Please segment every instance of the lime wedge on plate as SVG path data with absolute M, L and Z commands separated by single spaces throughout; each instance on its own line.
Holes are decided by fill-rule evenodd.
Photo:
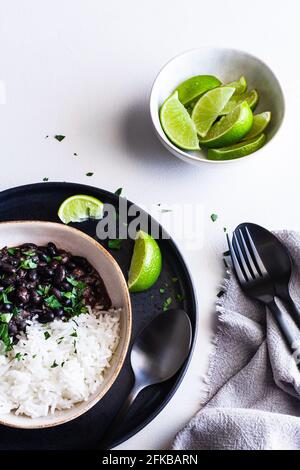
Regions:
M 136 237 L 133 254 L 129 271 L 128 283 L 129 291 L 132 292 L 141 292 L 151 287 L 157 280 L 160 274 L 162 267 L 162 259 L 160 249 L 156 241 L 148 234 L 142 231 L 139 231 Z
M 247 133 L 243 140 L 249 140 L 254 138 L 263 133 L 266 128 L 270 122 L 271 118 L 271 112 L 263 112 L 263 113 L 256 115 L 253 116 L 253 124 L 248 134 Z
M 246 92 L 247 88 L 247 84 L 246 80 L 244 76 L 240 76 L 239 80 L 228 83 L 226 86 L 235 88 L 235 94 L 238 95 L 242 94 L 242 93 Z
M 259 98 L 258 92 L 255 90 L 251 90 L 251 91 L 244 93 L 240 95 L 235 94 L 228 102 L 221 113 L 219 114 L 225 115 L 231 112 L 234 108 L 246 100 L 252 110 L 254 110 L 258 102 Z
M 194 100 L 200 97 L 200 96 L 208 91 L 221 85 L 221 82 L 216 77 L 209 75 L 197 75 L 199 76 L 194 76 L 186 80 L 179 85 L 176 89 L 178 92 L 178 96 L 179 100 L 183 105 L 187 106 Z
M 227 147 L 215 149 L 209 149 L 207 158 L 210 160 L 229 160 L 246 156 L 259 150 L 266 142 L 266 138 L 265 134 L 261 134 L 261 135 L 253 139 L 249 140 Z
M 232 87 L 220 87 L 209 91 L 200 98 L 196 104 L 193 110 L 192 114 L 192 118 L 196 126 L 197 132 L 201 137 L 205 137 L 214 122 L 221 113 L 224 108 L 232 96 L 236 89 Z
M 101 219 L 103 216 L 103 204 L 101 201 L 94 197 L 86 195 L 75 195 L 65 199 L 59 208 L 58 212 L 58 216 L 63 223 L 67 224 L 70 222 L 81 222 L 88 219 Z
M 199 146 L 196 128 L 188 112 L 178 98 L 178 93 L 176 90 L 163 104 L 160 111 L 160 119 L 162 127 L 168 138 L 177 146 L 186 150 L 199 150 Z
M 247 102 L 244 102 L 238 106 L 229 114 L 223 117 L 216 123 L 212 126 L 205 138 L 199 140 L 201 146 L 207 147 L 216 148 L 234 144 L 239 141 L 248 133 L 252 126 L 253 120 L 253 114 Z

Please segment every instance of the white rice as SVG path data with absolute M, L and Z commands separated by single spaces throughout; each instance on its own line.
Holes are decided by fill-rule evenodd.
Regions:
M 12 411 L 16 414 L 23 414 L 33 418 L 45 416 L 56 411 L 70 408 L 75 404 L 82 401 L 86 401 L 103 381 L 105 372 L 110 366 L 110 360 L 119 342 L 119 328 L 120 310 L 115 309 L 107 312 L 89 309 L 89 313 L 81 315 L 67 322 L 56 320 L 46 325 L 42 325 L 35 320 L 28 322 L 26 333 L 7 355 L 0 355 L 0 414 L 6 414 Z

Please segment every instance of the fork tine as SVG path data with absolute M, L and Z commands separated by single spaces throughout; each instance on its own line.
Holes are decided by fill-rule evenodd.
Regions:
M 242 270 L 241 269 L 239 262 L 237 258 L 231 242 L 228 234 L 226 232 L 226 236 L 229 249 L 232 260 L 238 279 L 241 284 L 247 282 L 247 280 Z
M 245 229 L 253 252 L 254 258 L 260 270 L 262 275 L 268 275 L 268 273 L 262 260 L 257 250 L 249 231 L 246 225 Z
M 238 251 L 238 256 L 240 260 L 244 271 L 247 279 L 249 282 L 253 277 L 251 274 L 246 261 L 243 253 L 240 247 L 240 245 L 236 235 L 234 231 L 233 236 L 233 241 L 234 241 Z
M 259 273 L 255 264 L 253 261 L 252 255 L 251 254 L 246 243 L 243 233 L 241 229 L 239 229 L 239 233 L 242 243 L 243 248 L 252 271 L 253 276 L 257 279 L 258 278 L 260 277 L 260 273 Z

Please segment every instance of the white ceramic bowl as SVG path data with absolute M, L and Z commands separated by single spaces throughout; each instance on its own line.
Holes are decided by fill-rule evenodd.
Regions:
M 120 341 L 111 361 L 111 366 L 106 373 L 104 381 L 95 393 L 86 401 L 76 404 L 70 410 L 57 411 L 52 415 L 39 418 L 32 418 L 21 415 L 17 416 L 13 413 L 0 415 L 0 424 L 20 428 L 41 428 L 59 425 L 71 420 L 86 412 L 101 399 L 114 383 L 123 365 L 128 348 L 131 332 L 131 326 L 132 318 L 130 298 L 126 282 L 120 268 L 114 259 L 102 246 L 89 236 L 76 229 L 57 223 L 34 221 L 22 221 L 18 222 L 6 222 L 0 223 L 0 247 L 7 246 L 16 246 L 27 242 L 31 242 L 42 246 L 52 241 L 60 248 L 64 248 L 73 254 L 85 257 L 99 273 L 103 280 L 114 307 L 119 307 L 123 309 L 120 324 Z
M 167 137 L 162 129 L 159 117 L 159 110 L 164 101 L 182 81 L 195 75 L 207 74 L 215 75 L 224 83 L 235 80 L 244 74 L 248 83 L 248 89 L 257 88 L 260 96 L 260 100 L 255 112 L 272 111 L 272 117 L 271 122 L 266 131 L 268 139 L 266 145 L 270 142 L 278 131 L 283 121 L 285 108 L 283 92 L 275 75 L 269 67 L 259 59 L 249 54 L 239 50 L 220 48 L 202 48 L 186 52 L 170 60 L 161 70 L 155 80 L 152 89 L 150 99 L 150 108 L 151 118 L 158 138 L 169 151 L 177 157 L 187 162 L 196 164 L 207 163 L 215 164 L 230 163 L 247 159 L 257 154 L 260 150 L 241 159 L 221 161 L 213 161 L 206 159 L 204 151 L 184 151 L 175 146 Z

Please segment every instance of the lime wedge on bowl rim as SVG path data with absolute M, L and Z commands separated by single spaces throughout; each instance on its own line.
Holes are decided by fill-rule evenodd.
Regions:
M 194 76 L 188 79 L 181 83 L 176 89 L 178 92 L 178 98 L 181 103 L 186 106 L 189 106 L 191 102 L 198 98 L 203 94 L 210 90 L 215 88 L 221 85 L 220 80 L 215 77 L 211 75 L 197 75 L 199 76 Z
M 226 86 L 235 88 L 235 95 L 239 95 L 247 91 L 247 84 L 246 80 L 244 76 L 242 76 L 236 81 L 231 82 L 227 84 L 226 85 Z
M 161 272 L 162 266 L 162 258 L 159 246 L 155 240 L 150 235 L 143 231 L 139 231 L 136 237 L 133 254 L 129 271 L 128 282 L 129 292 L 141 292 L 151 287 L 157 280 Z
M 222 148 L 213 149 L 209 149 L 207 157 L 210 160 L 230 160 L 238 158 L 244 157 L 253 153 L 260 149 L 266 142 L 266 136 L 264 133 L 253 139 L 241 142 L 237 144 L 230 146 Z
M 271 112 L 264 112 L 260 114 L 258 114 L 253 116 L 253 124 L 248 134 L 247 133 L 243 140 L 249 140 L 254 138 L 263 133 L 266 128 L 269 124 L 271 119 Z
M 205 138 L 199 140 L 200 144 L 204 147 L 216 148 L 234 144 L 241 140 L 249 131 L 251 129 L 253 122 L 253 114 L 247 102 L 244 102 L 238 106 L 229 114 L 223 117 L 212 126 Z
M 165 133 L 172 143 L 185 150 L 199 150 L 199 146 L 196 128 L 188 112 L 178 98 L 178 92 L 176 91 L 166 99 L 160 110 L 160 122 Z
M 259 99 L 259 95 L 256 89 L 247 92 L 240 95 L 233 95 L 233 97 L 229 100 L 227 104 L 222 111 L 221 115 L 225 115 L 231 112 L 234 108 L 246 100 L 252 110 L 254 110 L 257 104 Z
M 81 222 L 88 219 L 101 219 L 103 216 L 103 203 L 95 197 L 80 194 L 72 196 L 63 201 L 59 208 L 58 212 L 58 216 L 63 223 L 67 224 L 71 222 Z
M 221 113 L 225 106 L 232 96 L 236 88 L 230 87 L 220 87 L 209 91 L 199 99 L 194 108 L 192 114 L 192 119 L 194 122 L 198 133 L 201 137 L 205 137 L 214 122 Z

